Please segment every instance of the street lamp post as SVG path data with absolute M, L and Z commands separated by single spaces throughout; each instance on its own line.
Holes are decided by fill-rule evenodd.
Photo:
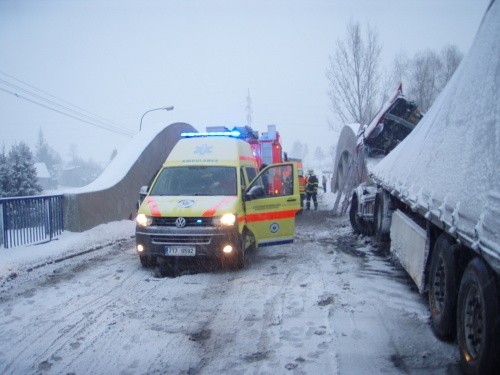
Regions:
M 141 131 L 142 127 L 142 122 L 145 115 L 150 112 L 159 110 L 163 110 L 170 111 L 174 109 L 174 106 L 170 106 L 166 107 L 162 107 L 153 109 L 147 111 L 142 115 L 140 123 L 140 127 L 139 131 Z

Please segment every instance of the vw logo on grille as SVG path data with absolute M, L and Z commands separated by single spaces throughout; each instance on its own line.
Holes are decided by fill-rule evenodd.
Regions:
M 186 223 L 186 219 L 182 217 L 180 217 L 176 219 L 175 222 L 176 227 L 181 228 L 185 227 Z

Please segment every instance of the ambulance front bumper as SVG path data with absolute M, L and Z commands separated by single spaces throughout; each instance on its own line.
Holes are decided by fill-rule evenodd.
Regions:
M 229 227 L 178 228 L 174 227 L 153 226 L 136 228 L 136 250 L 139 255 L 144 256 L 169 257 L 195 258 L 213 258 L 218 259 L 224 257 L 224 247 L 230 245 L 234 249 L 238 249 L 240 237 L 237 226 Z

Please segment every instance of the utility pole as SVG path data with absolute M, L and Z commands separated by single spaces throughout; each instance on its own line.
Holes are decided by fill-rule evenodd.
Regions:
M 246 100 L 247 104 L 246 107 L 247 117 L 246 115 L 247 125 L 250 126 L 251 126 L 252 122 L 252 112 L 253 114 L 252 106 L 252 102 L 249 89 L 248 88 L 248 92 Z

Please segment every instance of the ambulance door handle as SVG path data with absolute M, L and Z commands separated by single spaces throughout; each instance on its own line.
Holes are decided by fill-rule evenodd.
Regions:
M 294 198 L 290 198 L 286 200 L 288 201 L 286 202 L 293 202 L 298 200 Z

